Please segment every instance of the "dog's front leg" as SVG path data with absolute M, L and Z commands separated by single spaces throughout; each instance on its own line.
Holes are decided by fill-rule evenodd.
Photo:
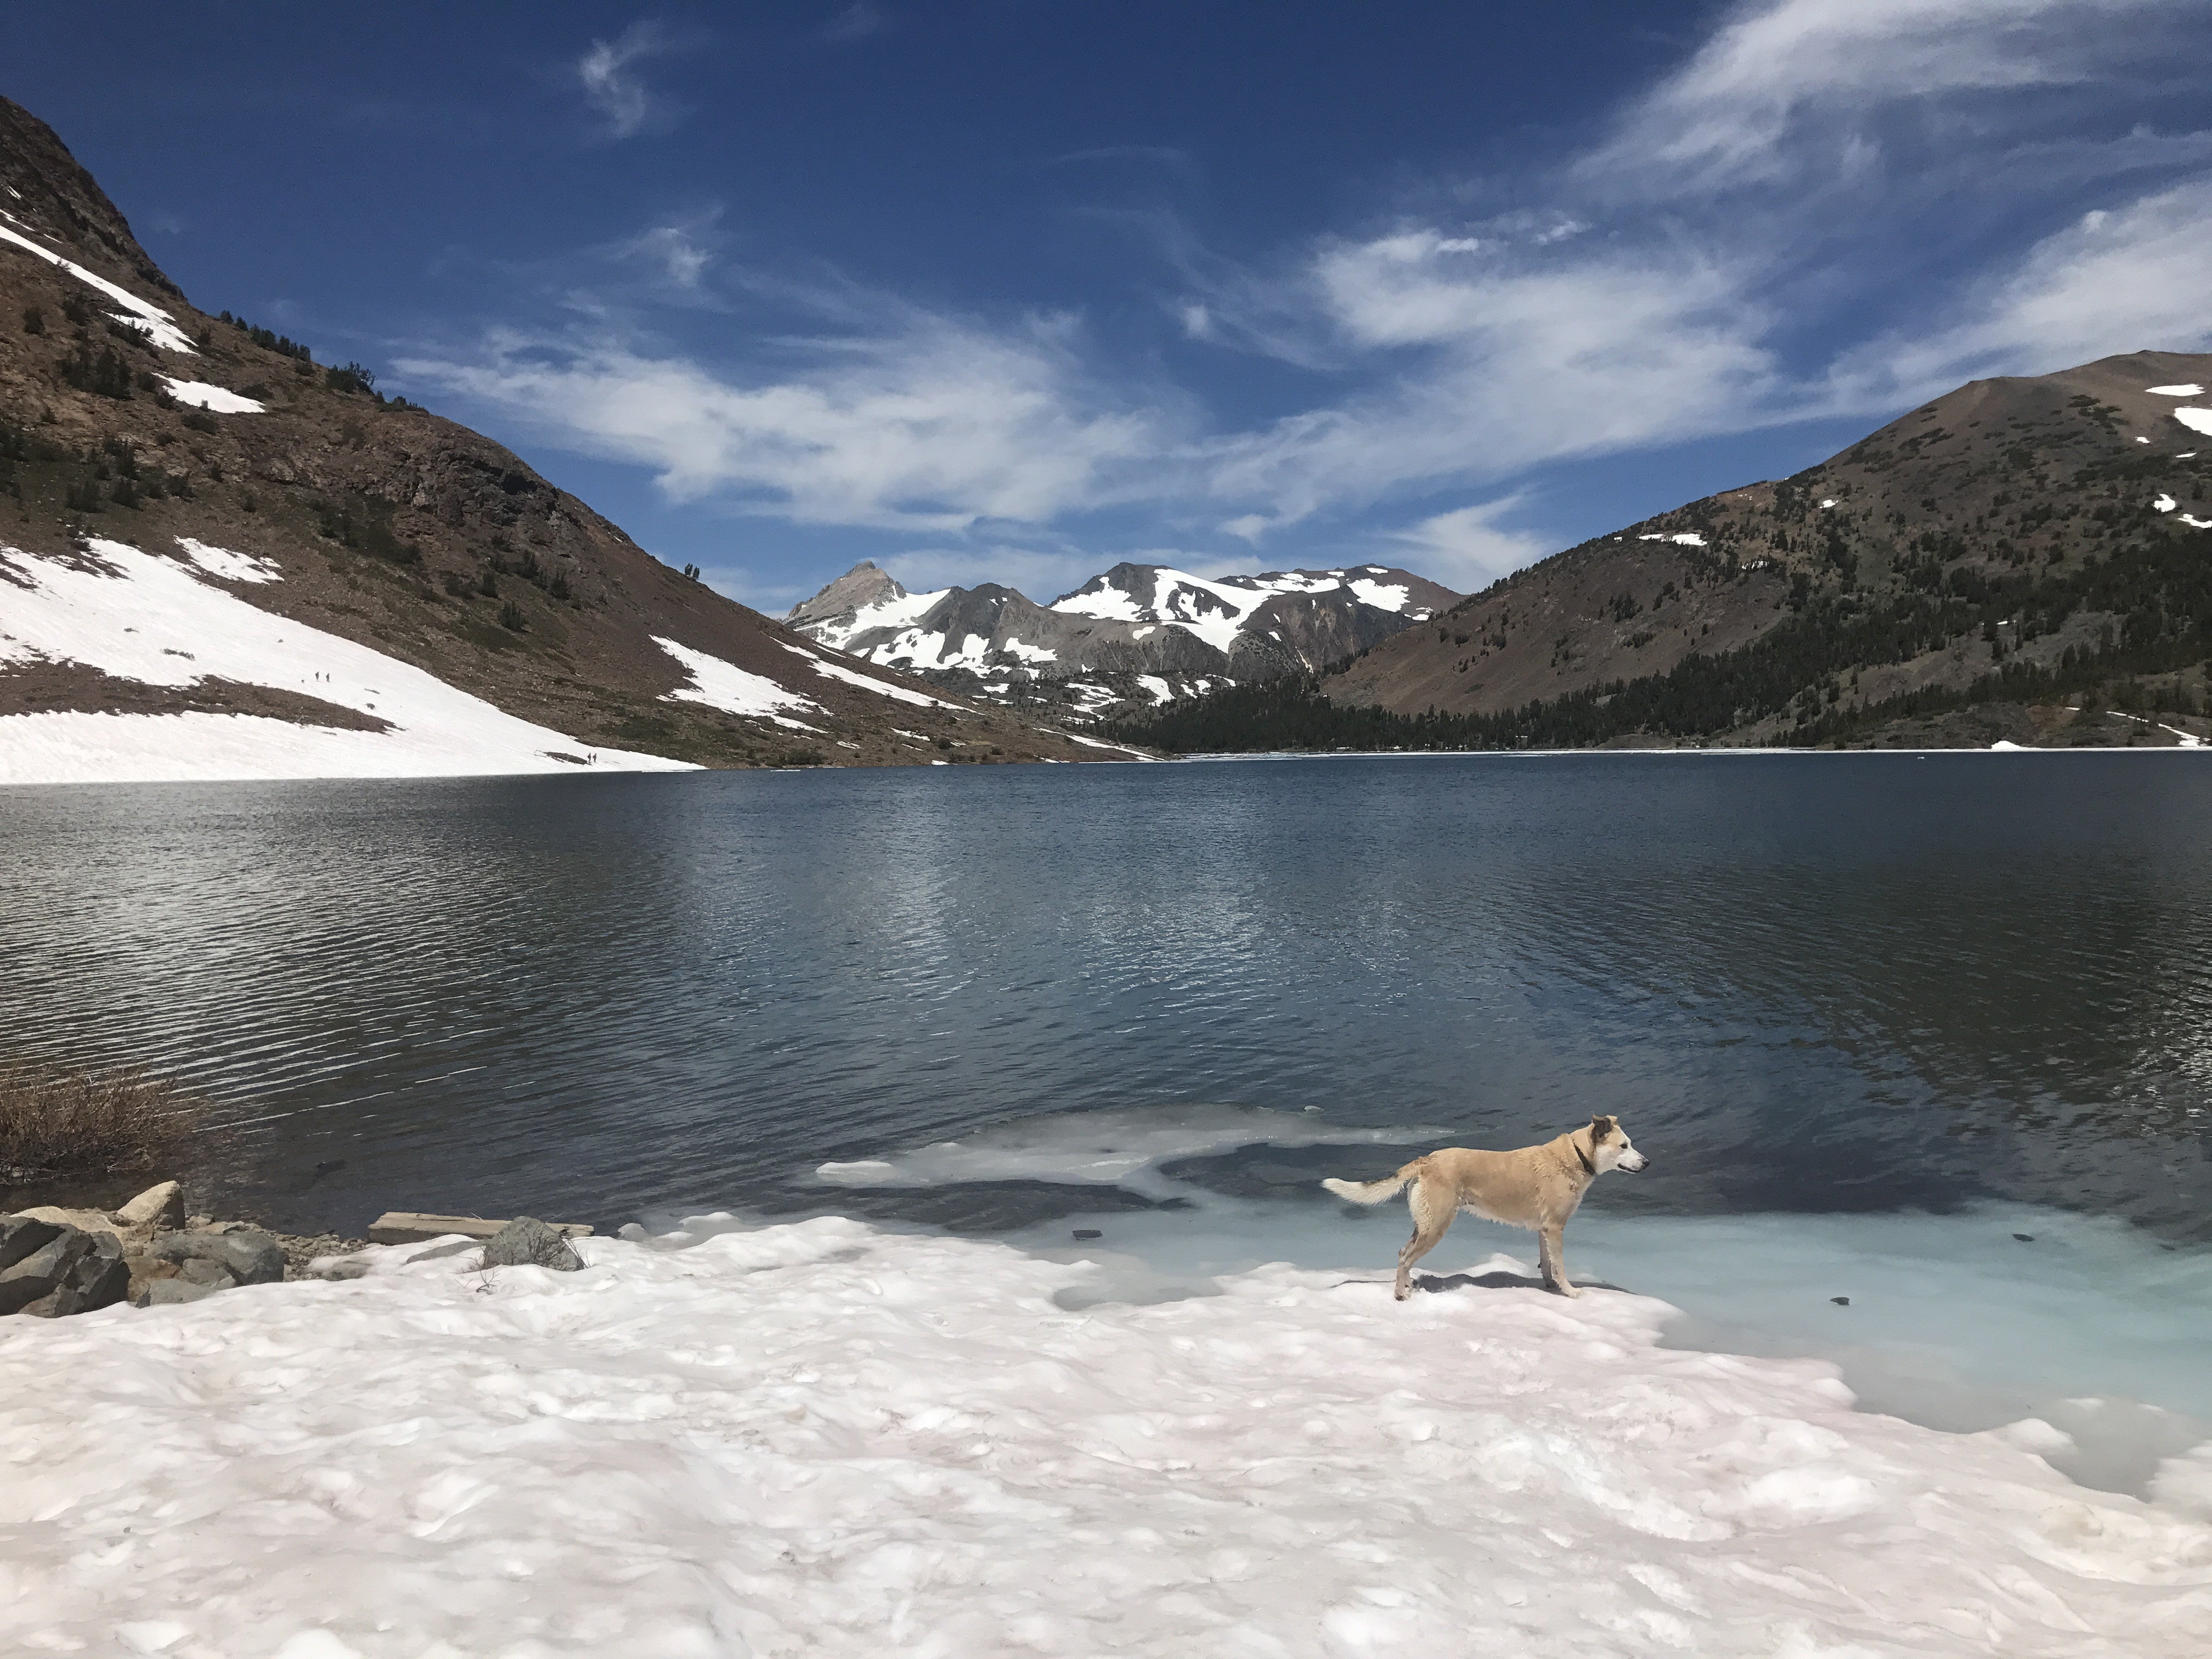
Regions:
M 1540 1229 L 1540 1259 L 1543 1278 L 1547 1286 L 1559 1293 L 1571 1297 L 1579 1297 L 1581 1292 L 1568 1279 L 1563 1259 L 1563 1227 L 1552 1226 Z

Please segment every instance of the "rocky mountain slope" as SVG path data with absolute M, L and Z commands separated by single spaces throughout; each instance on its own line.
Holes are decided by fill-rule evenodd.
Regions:
M 864 562 L 792 611 L 785 620 L 818 641 L 979 697 L 1019 706 L 1055 706 L 1065 717 L 1080 719 L 1158 704 L 1227 685 L 1317 672 L 1429 618 L 1462 597 L 1411 572 L 1378 565 L 1204 579 L 1165 567 L 1122 562 L 1043 607 L 999 584 L 912 594 L 872 562 Z
M 1341 736 L 1483 745 L 1781 744 L 2191 743 L 2209 735 L 2205 659 L 2212 653 L 2212 356 L 2142 351 L 2044 376 L 1977 380 L 1905 415 L 1828 461 L 1788 479 L 1729 490 L 1559 553 L 1369 651 L 1315 690 L 1349 718 Z M 1266 713 L 1221 707 L 1201 717 L 1209 732 L 1152 732 L 1172 747 L 1222 746 L 1254 718 L 1329 737 L 1330 717 L 1274 699 Z
M 318 363 L 306 346 L 244 320 L 196 309 L 138 245 L 122 216 L 47 126 L 0 99 L 0 782 L 142 777 L 401 775 L 570 769 L 1099 758 L 1109 751 L 1049 726 L 849 659 L 662 565 L 605 519 L 480 434 L 376 390 L 369 371 Z

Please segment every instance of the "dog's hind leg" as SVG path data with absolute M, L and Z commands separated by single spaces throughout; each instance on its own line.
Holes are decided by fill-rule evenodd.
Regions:
M 1568 1279 L 1563 1259 L 1563 1227 L 1553 1225 L 1539 1230 L 1540 1260 L 1543 1279 L 1548 1287 L 1567 1297 L 1579 1297 L 1582 1293 Z
M 1450 1225 L 1456 1209 L 1449 1191 L 1425 1177 L 1413 1182 L 1407 1196 L 1414 1228 L 1413 1235 L 1400 1253 L 1394 1289 L 1395 1298 L 1402 1302 L 1409 1296 L 1413 1266 L 1439 1243 Z

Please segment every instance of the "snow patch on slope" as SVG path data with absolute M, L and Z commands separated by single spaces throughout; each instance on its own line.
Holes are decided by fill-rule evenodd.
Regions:
M 265 413 L 263 403 L 210 383 L 183 380 L 162 375 L 161 380 L 173 400 L 216 413 Z
M 90 541 L 91 569 L 0 546 L 0 659 L 83 664 L 119 678 L 175 688 L 212 678 L 301 693 L 392 722 L 382 732 L 314 726 L 246 714 L 46 713 L 0 716 L 0 784 L 465 775 L 566 771 L 585 763 L 617 770 L 693 770 L 686 763 L 617 750 L 582 751 L 575 739 L 511 715 L 391 656 L 250 605 L 196 573 L 194 566 L 223 576 L 227 563 L 260 564 L 228 550 L 187 544 L 191 568 L 115 541 Z
M 665 637 L 653 636 L 653 642 L 687 669 L 693 683 L 665 694 L 662 700 L 696 702 L 739 716 L 765 719 L 784 727 L 812 732 L 820 730 L 778 711 L 791 709 L 820 712 L 821 706 L 764 677 L 745 671 L 717 657 L 687 647 Z
M 272 562 L 204 544 L 191 538 L 179 538 L 177 542 L 187 557 L 202 569 L 222 580 L 257 584 L 283 580 L 281 569 Z
M 934 706 L 961 712 L 961 706 L 908 688 L 893 685 L 831 662 L 803 647 L 780 641 L 786 650 L 807 660 L 817 673 L 902 702 L 919 706 Z
M 2212 409 L 2185 407 L 2172 410 L 2174 418 L 2187 428 L 2201 434 L 2212 434 Z
M 76 277 L 126 307 L 126 313 L 114 317 L 116 321 L 143 331 L 160 348 L 197 356 L 195 346 L 174 323 L 172 314 L 154 306 L 4 225 L 0 225 L 0 240 L 18 246 Z M 0 210 L 0 217 L 13 225 L 23 222 Z
M 1597 1290 L 1571 1304 L 1533 1290 L 1468 1288 L 1395 1304 L 1376 1272 L 1266 1267 L 1224 1279 L 1213 1297 L 1068 1311 L 1102 1269 L 975 1241 L 890 1235 L 838 1218 L 753 1231 L 706 1216 L 659 1240 L 583 1239 L 573 1274 L 372 1248 L 356 1281 L 258 1285 L 184 1307 L 20 1322 L 0 1346 L 0 1518 L 15 1526 L 0 1643 L 9 1651 L 399 1658 L 468 1653 L 874 1656 L 911 1650 L 989 1659 L 1057 1654 L 1634 1653 L 1999 1655 L 2032 1659 L 2095 1650 L 2172 1659 L 2200 1651 L 2212 1529 L 2178 1512 L 2070 1486 L 2024 1446 L 2037 1435 L 1954 1437 L 1855 1411 L 1828 1364 L 1661 1349 L 1665 1303 Z M 1475 1272 L 1526 1274 L 1501 1256 Z
M 2203 386 L 2195 383 L 2182 383 L 2145 388 L 2148 394 L 2173 397 L 2194 397 L 2203 395 L 2205 390 Z

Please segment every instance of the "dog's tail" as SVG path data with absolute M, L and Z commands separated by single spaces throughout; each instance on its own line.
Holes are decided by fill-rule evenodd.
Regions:
M 1404 1188 L 1414 1178 L 1415 1171 L 1409 1164 L 1389 1177 L 1362 1183 L 1333 1178 L 1324 1179 L 1321 1183 L 1324 1188 L 1343 1199 L 1363 1205 L 1375 1205 L 1390 1199 Z

